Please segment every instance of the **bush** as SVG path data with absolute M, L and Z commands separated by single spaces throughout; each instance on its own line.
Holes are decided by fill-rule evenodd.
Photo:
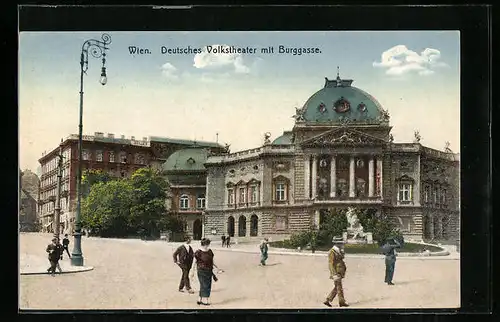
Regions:
M 291 235 L 289 242 L 289 245 L 293 248 L 295 248 L 299 247 L 303 248 L 310 244 L 310 243 L 312 239 L 312 231 L 306 231 L 304 232 L 303 232 Z

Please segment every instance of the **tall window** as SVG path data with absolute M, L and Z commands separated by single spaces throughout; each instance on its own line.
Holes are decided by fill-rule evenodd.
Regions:
M 97 151 L 96 154 L 96 161 L 101 162 L 103 161 L 103 152 L 101 151 Z
M 228 204 L 230 205 L 234 204 L 234 192 L 233 188 L 230 188 L 226 191 L 228 191 Z
M 412 195 L 412 185 L 408 183 L 401 183 L 399 187 L 399 201 L 404 202 L 406 202 L 411 201 Z
M 447 190 L 443 189 L 441 191 L 441 204 L 444 204 L 442 205 L 446 204 L 446 191 Z
M 279 183 L 276 183 L 275 200 L 278 201 L 285 201 L 286 199 L 286 187 L 285 183 L 281 182 L 277 182 Z
M 250 202 L 252 203 L 256 203 L 258 200 L 258 192 L 257 187 L 256 185 L 252 185 L 251 187 L 250 185 Z
M 180 209 L 188 209 L 189 207 L 189 198 L 188 196 L 184 194 L 185 195 L 181 195 L 180 200 Z
M 126 152 L 120 152 L 120 162 L 125 163 L 127 162 L 127 156 Z
M 346 180 L 344 179 L 339 179 L 337 183 L 337 196 L 341 197 L 343 196 L 347 196 L 348 194 L 348 184 Z
M 113 151 L 110 151 L 109 154 L 109 162 L 115 162 L 115 155 Z
M 139 153 L 135 155 L 135 163 L 138 164 L 142 164 L 146 163 L 144 161 L 144 156 L 141 154 Z
M 245 188 L 239 188 L 239 203 L 242 204 L 246 202 L 245 193 Z
M 200 209 L 204 209 L 205 207 L 205 205 L 206 201 L 205 196 L 204 194 L 200 194 L 197 198 L 197 208 Z
M 424 202 L 427 203 L 429 202 L 429 198 L 430 188 L 427 184 L 424 188 Z
M 89 158 L 90 154 L 88 150 L 83 150 L 82 153 L 82 160 L 89 160 Z
M 438 202 L 438 197 L 439 193 L 438 195 L 439 188 L 436 186 L 435 188 L 434 186 L 433 195 L 433 200 L 436 205 Z

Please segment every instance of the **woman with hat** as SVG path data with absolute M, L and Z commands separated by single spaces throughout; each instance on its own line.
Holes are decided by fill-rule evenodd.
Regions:
M 342 238 L 336 238 L 334 237 L 332 241 L 333 242 L 333 246 L 329 252 L 328 257 L 329 267 L 330 273 L 330 277 L 334 282 L 334 287 L 327 297 L 325 302 L 322 303 L 328 307 L 332 307 L 331 303 L 338 294 L 339 306 L 342 307 L 349 307 L 345 300 L 343 291 L 342 280 L 345 276 L 346 270 L 346 266 L 344 260 L 344 242 Z
M 209 247 L 211 240 L 204 238 L 201 241 L 201 247 L 195 252 L 194 257 L 196 261 L 196 269 L 200 287 L 199 294 L 199 299 L 197 302 L 198 305 L 210 305 L 209 300 L 211 294 L 212 280 L 213 277 L 216 282 L 216 279 L 213 273 L 213 268 L 217 267 L 214 263 L 214 254 Z

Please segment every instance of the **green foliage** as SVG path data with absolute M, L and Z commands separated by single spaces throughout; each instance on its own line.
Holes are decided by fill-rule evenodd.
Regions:
M 290 244 L 291 248 L 295 248 L 299 247 L 303 248 L 310 244 L 312 239 L 312 231 L 307 231 L 299 233 L 295 234 L 292 234 L 289 241 L 289 246 Z
M 99 171 L 89 173 L 86 177 L 86 182 L 90 188 L 88 196 L 82 201 L 82 223 L 85 228 L 92 230 L 93 235 L 108 237 L 122 237 L 139 234 L 144 238 L 159 237 L 161 231 L 168 230 L 175 232 L 182 232 L 185 224 L 180 220 L 167 214 L 165 205 L 167 194 L 168 184 L 160 173 L 150 168 L 141 168 L 134 173 L 130 179 L 119 179 L 115 180 Z
M 85 170 L 82 174 L 82 196 L 85 197 L 89 195 L 91 187 L 96 184 L 99 183 L 105 183 L 110 181 L 114 179 L 110 174 L 102 170 L 92 169 L 87 169 L 89 170 Z
M 331 242 L 334 237 L 342 236 L 343 232 L 346 230 L 348 225 L 346 216 L 345 215 L 345 211 L 341 210 L 333 210 L 331 211 L 325 211 L 321 214 L 322 220 L 321 224 L 317 233 L 317 246 L 326 245 L 331 246 Z
M 129 182 L 122 180 L 114 180 L 116 181 L 102 182 L 92 185 L 89 195 L 82 201 L 82 226 L 92 230 L 93 235 L 97 235 L 105 237 L 122 237 L 127 235 L 130 231 L 129 220 L 133 197 L 133 189 Z
M 387 238 L 400 237 L 402 236 L 401 232 L 397 229 L 395 225 L 386 214 L 377 215 L 376 209 L 366 209 L 364 210 L 358 210 L 357 214 L 361 224 L 364 228 L 365 232 L 373 232 L 373 239 L 377 241 L 379 244 L 384 242 Z

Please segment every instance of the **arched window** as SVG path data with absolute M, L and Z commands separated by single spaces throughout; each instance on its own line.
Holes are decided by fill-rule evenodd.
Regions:
M 126 163 L 127 161 L 127 156 L 126 152 L 122 151 L 121 153 L 120 151 L 120 162 L 122 163 Z
M 245 237 L 246 235 L 246 217 L 242 215 L 242 216 L 239 217 L 238 224 L 238 236 L 241 237 Z
M 197 208 L 200 209 L 204 209 L 205 207 L 205 205 L 206 201 L 205 196 L 204 194 L 200 194 L 199 196 L 198 194 L 197 201 Z
M 234 237 L 235 227 L 235 220 L 233 216 L 229 216 L 228 219 L 227 228 L 227 232 L 228 236 L 233 237 Z
M 180 209 L 188 209 L 189 207 L 189 199 L 188 195 L 184 194 L 180 196 Z
M 250 236 L 258 236 L 258 216 L 254 214 L 253 216 L 252 214 L 250 221 L 251 219 L 251 227 Z

